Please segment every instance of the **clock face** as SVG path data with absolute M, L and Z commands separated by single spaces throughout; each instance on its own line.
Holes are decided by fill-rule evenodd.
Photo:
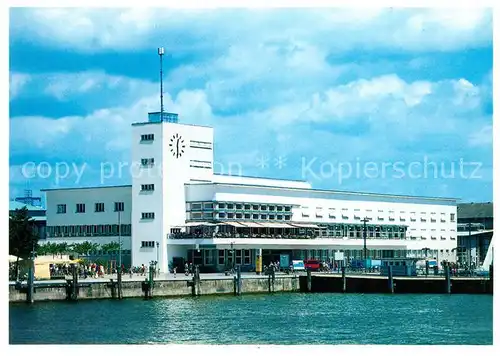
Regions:
M 181 157 L 184 152 L 185 146 L 183 138 L 179 134 L 175 134 L 171 137 L 169 147 L 170 145 L 170 150 L 174 157 L 177 158 Z

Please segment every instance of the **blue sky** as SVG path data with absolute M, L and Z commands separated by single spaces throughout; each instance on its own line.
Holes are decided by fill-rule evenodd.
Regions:
M 181 122 L 214 126 L 216 170 L 236 174 L 308 180 L 317 188 L 431 196 L 456 197 L 465 201 L 492 201 L 492 13 L 479 9 L 278 9 L 256 10 L 235 9 L 191 10 L 157 9 L 39 9 L 19 8 L 10 10 L 10 197 L 21 195 L 28 184 L 35 194 L 42 188 L 101 185 L 129 184 L 131 179 L 126 173 L 101 180 L 101 163 L 117 165 L 130 159 L 130 123 L 146 120 L 147 112 L 159 110 L 158 58 L 155 48 L 165 46 L 164 70 L 166 111 L 179 113 Z M 61 171 L 58 180 L 55 170 L 58 163 Z

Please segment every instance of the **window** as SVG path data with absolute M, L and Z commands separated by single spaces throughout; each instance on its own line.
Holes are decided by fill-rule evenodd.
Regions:
M 95 203 L 95 212 L 104 212 L 104 203 Z
M 272 205 L 270 206 L 269 207 L 269 211 L 275 211 L 275 209 L 276 207 Z
M 285 212 L 290 212 L 291 210 L 291 206 L 285 206 Z
M 150 248 L 155 247 L 155 241 L 141 241 L 141 248 Z
M 154 191 L 154 184 L 142 184 L 141 187 L 141 191 Z
M 85 204 L 81 203 L 77 204 L 76 205 L 76 213 L 85 213 Z
M 57 207 L 57 214 L 65 214 L 66 212 L 66 204 L 58 204 Z
M 245 213 L 244 216 L 245 219 L 251 219 L 251 214 L 249 213 Z
M 218 217 L 222 219 L 226 217 L 226 214 L 224 213 L 220 213 L 219 212 Z
M 283 215 L 277 215 L 277 220 L 283 220 Z
M 200 212 L 194 212 L 192 213 L 191 214 L 191 219 L 201 219 L 202 217 L 202 213 Z
M 234 218 L 234 213 L 227 213 L 227 218 L 232 219 Z
M 247 265 L 251 264 L 251 250 L 244 250 L 244 264 Z
M 226 208 L 226 204 L 224 203 L 219 203 L 218 205 L 219 209 L 225 209 Z
M 259 206 L 257 205 L 252 205 L 252 210 L 259 210 Z
M 252 219 L 256 219 L 254 220 L 259 219 L 259 214 L 253 214 L 252 217 Z
M 282 210 L 283 212 L 283 206 L 277 206 L 277 211 L 281 212 Z
M 191 210 L 201 210 L 202 208 L 202 204 L 200 203 L 192 203 L 191 206 Z
M 260 208 L 261 211 L 267 211 L 267 206 L 265 205 L 261 205 Z
M 214 205 L 212 204 L 214 203 L 204 203 L 203 205 L 205 210 L 212 210 Z
M 276 215 L 272 214 L 269 214 L 269 220 L 275 220 Z
M 153 141 L 154 139 L 154 134 L 145 134 L 141 135 L 141 141 Z
M 149 167 L 154 165 L 154 158 L 142 158 L 141 161 L 141 166 L 145 167 Z
M 243 207 L 243 205 L 241 204 L 236 204 L 236 208 L 237 210 L 241 210 Z
M 148 219 L 149 220 L 154 219 L 155 217 L 155 213 L 153 212 L 144 212 L 141 214 L 141 218 L 144 220 Z
M 291 220 L 291 216 L 289 215 L 285 215 L 285 220 Z
M 243 216 L 242 213 L 236 213 L 236 218 L 238 219 L 242 219 Z
M 242 263 L 242 250 L 236 250 L 236 263 L 237 265 L 241 265 Z
M 218 264 L 220 265 L 224 265 L 225 263 L 225 250 L 218 250 Z
M 260 219 L 265 220 L 267 220 L 267 215 L 265 214 L 261 214 L 260 217 Z
M 450 220 L 451 222 L 455 222 L 455 213 L 451 213 L 450 216 Z
M 234 209 L 234 204 L 230 203 L 227 204 L 227 209 Z
M 114 205 L 115 205 L 114 210 L 116 212 L 120 211 L 124 211 L 124 202 L 115 202 Z
M 250 210 L 251 209 L 251 205 L 249 204 L 245 204 L 244 206 L 244 210 Z

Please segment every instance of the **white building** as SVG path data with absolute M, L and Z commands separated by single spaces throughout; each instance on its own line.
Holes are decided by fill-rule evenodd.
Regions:
M 368 258 L 397 257 L 432 257 L 441 260 L 455 261 L 457 243 L 456 199 L 421 197 L 312 189 L 308 182 L 221 175 L 213 174 L 213 128 L 179 124 L 175 114 L 165 114 L 165 120 L 159 120 L 159 114 L 152 113 L 147 122 L 133 124 L 132 133 L 132 186 L 47 190 L 47 227 L 50 240 L 73 235 L 68 240 L 90 239 L 104 243 L 117 240 L 114 228 L 117 223 L 116 203 L 124 202 L 121 223 L 131 227 L 131 237 L 125 238 L 123 248 L 131 250 L 133 265 L 137 266 L 158 260 L 162 271 L 183 260 L 200 264 L 206 270 L 223 270 L 226 265 L 235 263 L 251 269 L 255 266 L 256 256 L 261 255 L 264 263 L 278 260 L 280 254 L 287 254 L 291 258 L 314 258 L 329 260 L 337 250 L 345 253 L 346 258 L 362 258 L 364 222 L 366 226 Z M 85 204 L 85 212 L 77 212 L 83 208 L 77 204 Z M 66 214 L 59 212 L 65 203 Z M 96 204 L 103 204 L 104 212 L 97 212 L 101 207 Z M 89 225 L 92 235 L 88 237 Z

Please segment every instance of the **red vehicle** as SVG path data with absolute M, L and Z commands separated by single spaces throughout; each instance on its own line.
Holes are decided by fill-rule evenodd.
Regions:
M 305 270 L 317 271 L 320 270 L 321 266 L 321 264 L 319 261 L 315 260 L 305 260 L 304 263 Z

